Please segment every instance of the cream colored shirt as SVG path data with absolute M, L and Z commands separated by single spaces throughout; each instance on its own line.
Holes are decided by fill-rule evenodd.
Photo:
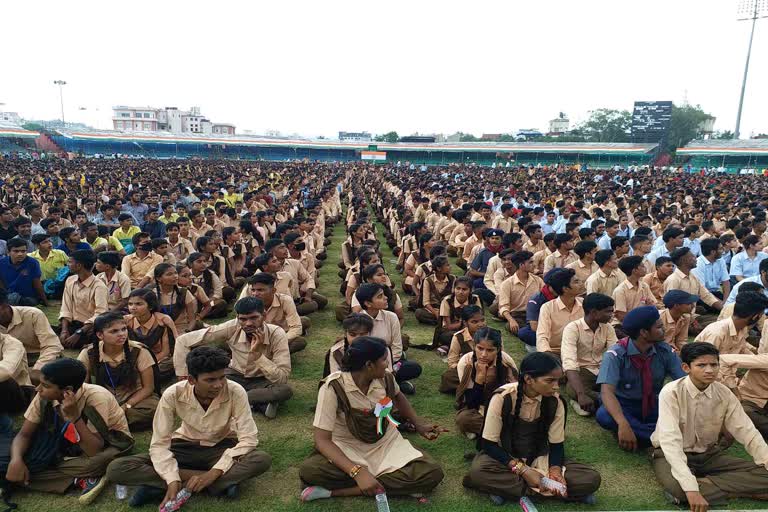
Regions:
M 27 357 L 23 344 L 17 339 L 5 334 L 0 334 L 0 382 L 11 380 L 15 381 L 18 385 L 27 386 L 31 386 Z
M 7 327 L 0 325 L 0 333 L 15 338 L 23 344 L 27 354 L 40 354 L 33 368 L 39 370 L 43 365 L 60 357 L 63 351 L 63 347 L 53 330 L 45 314 L 39 309 L 35 307 L 12 306 L 13 315 L 11 321 Z
M 736 396 L 725 385 L 715 382 L 702 391 L 695 387 L 688 376 L 666 384 L 659 394 L 659 414 L 656 428 L 651 438 L 652 446 L 661 448 L 667 461 L 670 465 L 672 474 L 685 492 L 699 492 L 698 481 L 688 466 L 686 453 L 703 453 L 717 445 L 722 430 L 728 431 L 745 449 L 754 460 L 755 464 L 763 466 L 768 470 L 768 446 L 747 415 Z
M 580 260 L 577 260 L 572 262 L 564 267 L 572 269 L 576 272 L 576 277 L 580 278 L 585 283 L 592 274 L 600 270 L 598 264 L 593 261 L 589 267 Z
M 696 295 L 705 303 L 711 306 L 720 300 L 713 295 L 695 275 L 691 273 L 687 276 L 677 268 L 664 282 L 664 293 L 674 289 L 682 290 L 688 293 Z
M 174 365 L 177 376 L 187 376 L 186 355 L 195 347 L 206 344 L 219 344 L 226 343 L 232 352 L 230 367 L 247 378 L 263 377 L 275 384 L 286 384 L 291 372 L 291 363 L 287 337 L 284 330 L 274 325 L 264 324 L 263 337 L 249 340 L 236 318 L 224 323 L 184 334 L 177 339 L 174 354 Z
M 365 394 L 357 387 L 349 372 L 338 372 L 329 375 L 319 391 L 313 424 L 313 427 L 332 433 L 332 441 L 352 462 L 366 467 L 375 477 L 397 471 L 412 461 L 421 457 L 422 453 L 411 445 L 393 425 L 389 425 L 383 437 L 376 442 L 371 444 L 362 442 L 353 436 L 347 427 L 345 417 L 339 407 L 336 392 L 330 387 L 329 382 L 335 380 L 340 382 L 346 394 L 351 407 L 360 410 L 374 410 L 378 402 L 386 396 L 385 382 L 381 379 L 374 379 Z M 401 392 L 395 382 L 395 397 Z
M 564 371 L 578 371 L 583 367 L 595 375 L 598 374 L 603 355 L 606 349 L 617 342 L 617 337 L 614 329 L 610 323 L 599 324 L 597 330 L 593 331 L 587 324 L 584 319 L 580 318 L 567 324 L 563 331 L 560 351 Z
M 118 305 L 123 299 L 127 299 L 130 294 L 132 289 L 130 279 L 118 269 L 113 275 L 111 279 L 107 281 L 106 273 L 102 272 L 95 277 L 103 282 L 107 288 L 108 306 L 111 309 Z
M 499 306 L 499 315 L 503 317 L 505 312 L 514 312 L 525 311 L 529 300 L 532 296 L 541 291 L 544 285 L 543 279 L 530 273 L 525 281 L 521 280 L 516 272 L 515 274 L 503 281 L 499 290 L 498 296 Z
M 236 438 L 237 444 L 233 447 L 225 450 L 218 461 L 211 467 L 225 473 L 231 469 L 236 459 L 256 449 L 259 443 L 258 432 L 250 407 L 246 392 L 242 386 L 227 379 L 226 384 L 206 410 L 200 404 L 194 393 L 194 386 L 186 381 L 177 382 L 165 390 L 159 402 L 154 418 L 149 453 L 155 471 L 168 484 L 180 480 L 178 464 L 171 449 L 172 439 L 181 439 L 198 444 L 202 447 L 211 447 L 228 438 Z M 177 418 L 181 419 L 181 425 L 174 430 Z
M 464 341 L 473 351 L 475 344 L 472 336 L 470 333 L 468 328 L 464 328 L 453 335 L 451 341 L 447 358 L 449 368 L 456 368 L 461 357 L 462 357 L 461 344 L 459 341 L 459 335 L 463 336 Z
M 144 258 L 140 258 L 136 252 L 123 258 L 121 268 L 121 270 L 130 280 L 132 288 L 136 288 L 144 277 L 150 272 L 159 264 L 163 262 L 163 257 L 153 252 L 149 252 Z
M 641 280 L 650 286 L 649 287 L 655 298 L 657 302 L 656 305 L 658 309 L 664 309 L 663 298 L 665 293 L 664 288 L 664 281 L 661 281 L 656 271 L 651 273 L 646 275 Z
M 584 311 L 582 307 L 582 298 L 576 298 L 573 306 L 570 312 L 559 297 L 546 303 L 541 307 L 536 332 L 536 347 L 538 352 L 552 352 L 556 354 L 561 354 L 561 346 L 562 336 L 565 326 L 571 322 L 584 317 Z
M 372 317 L 374 321 L 374 325 L 371 331 L 370 336 L 381 338 L 386 343 L 390 350 L 393 362 L 397 362 L 402 359 L 403 349 L 401 333 L 399 320 L 396 314 L 389 311 L 382 310 L 378 312 L 377 317 Z M 364 309 L 363 313 L 370 316 Z
M 76 274 L 66 279 L 59 319 L 65 318 L 91 325 L 96 316 L 108 311 L 108 290 L 105 284 L 92 275 L 84 281 L 80 282 Z
M 665 342 L 669 344 L 678 353 L 688 341 L 688 331 L 690 323 L 690 315 L 684 313 L 676 322 L 672 317 L 668 309 L 660 310 L 660 315 L 663 323 L 665 336 Z
M 549 255 L 544 260 L 544 264 L 543 273 L 545 274 L 550 270 L 554 268 L 565 268 L 569 265 L 578 261 L 578 256 L 573 251 L 563 254 L 559 249 Z
M 615 302 L 615 311 L 628 312 L 636 308 L 649 305 L 656 306 L 656 300 L 648 284 L 640 280 L 637 286 L 633 285 L 629 280 L 625 280 L 613 291 L 613 298 Z
M 142 389 L 141 379 L 138 375 L 134 382 L 117 383 L 117 387 L 112 388 L 109 381 L 105 382 L 103 386 L 112 391 L 120 404 L 124 403 L 136 392 Z M 139 350 L 136 362 L 136 370 L 140 373 L 147 369 L 152 367 L 155 363 L 154 359 L 147 348 L 141 344 L 130 340 L 128 342 L 130 349 L 138 348 Z M 99 360 L 111 368 L 115 368 L 125 361 L 125 355 L 123 351 L 119 352 L 115 357 L 109 356 L 103 352 L 103 341 L 99 341 Z M 93 374 L 94 369 L 90 367 L 89 351 L 91 347 L 87 347 L 82 349 L 77 358 L 88 370 L 88 380 Z
M 753 354 L 746 341 L 748 334 L 749 328 L 745 327 L 738 332 L 732 318 L 727 319 L 718 321 L 708 325 L 695 339 L 695 341 L 706 342 L 713 344 L 719 350 L 721 354 Z M 738 383 L 736 375 L 732 368 L 721 368 L 719 376 L 719 380 L 732 389 L 736 388 Z
M 626 280 L 626 276 L 620 270 L 616 269 L 612 270 L 608 275 L 601 269 L 589 277 L 586 282 L 586 293 L 600 293 L 611 297 L 614 291 L 622 281 Z

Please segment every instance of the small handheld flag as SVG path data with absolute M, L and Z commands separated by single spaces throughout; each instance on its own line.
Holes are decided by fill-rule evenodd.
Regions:
M 377 435 L 383 435 L 383 425 L 385 420 L 389 421 L 394 427 L 398 427 L 401 424 L 391 416 L 393 409 L 393 404 L 392 399 L 388 397 L 384 397 L 377 403 L 373 414 L 378 418 L 377 425 Z
M 74 424 L 68 421 L 64 429 L 64 433 L 63 437 L 68 441 L 73 444 L 78 444 L 81 438 Z

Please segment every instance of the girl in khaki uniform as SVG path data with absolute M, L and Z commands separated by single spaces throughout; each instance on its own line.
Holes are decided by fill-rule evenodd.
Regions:
M 471 439 L 482 433 L 485 412 L 487 405 L 496 389 L 508 383 L 517 382 L 517 367 L 511 356 L 503 352 L 501 332 L 496 329 L 488 327 L 482 327 L 474 333 L 474 350 L 462 356 L 457 368 L 460 381 L 456 394 L 456 407 L 459 411 L 456 418 L 456 422 L 459 430 Z
M 114 395 L 124 412 L 132 431 L 150 427 L 159 401 L 159 395 L 156 391 L 156 362 L 151 352 L 142 344 L 128 340 L 128 330 L 122 313 L 109 312 L 98 316 L 94 322 L 94 331 L 99 341 L 88 348 L 83 349 L 78 356 L 78 360 L 84 364 L 87 370 L 86 381 L 104 387 Z
M 152 351 L 157 362 L 159 375 L 162 381 L 171 381 L 175 375 L 172 356 L 172 348 L 178 333 L 171 317 L 160 312 L 157 295 L 151 289 L 141 288 L 130 293 L 128 300 L 128 306 L 129 314 L 124 317 L 128 328 L 129 339 L 141 343 Z
M 472 353 L 475 345 L 473 337 L 477 331 L 486 326 L 486 322 L 482 308 L 475 305 L 471 305 L 464 307 L 461 311 L 462 325 L 463 329 L 455 333 L 451 340 L 449 349 L 447 353 L 447 359 L 448 367 L 441 377 L 441 383 L 439 389 L 440 393 L 454 394 L 459 386 L 460 380 L 457 368 L 461 357 L 468 353 Z
M 556 357 L 548 353 L 538 352 L 529 354 L 521 362 L 518 382 L 507 384 L 498 389 L 489 402 L 479 446 L 482 451 L 473 461 L 470 471 L 464 478 L 464 486 L 489 493 L 493 501 L 498 504 L 530 494 L 553 496 L 594 504 L 594 495 L 601 483 L 601 475 L 587 465 L 568 461 L 564 453 L 566 407 L 558 393 L 559 381 L 563 376 L 562 368 Z M 542 483 L 544 477 L 565 486 L 565 490 L 556 490 Z
M 403 418 L 414 424 L 417 431 L 428 440 L 435 440 L 444 430 L 419 418 L 408 401 L 400 391 L 394 377 L 388 370 L 389 351 L 383 340 L 363 335 L 350 345 L 343 359 L 343 370 L 330 375 L 320 389 L 314 422 L 314 437 L 316 452 L 301 464 L 299 474 L 306 487 L 301 495 L 302 502 L 323 498 L 366 495 L 371 496 L 385 492 L 391 496 L 408 496 L 429 492 L 441 482 L 444 476 L 442 469 L 431 457 L 414 448 L 383 415 L 378 419 L 374 412 L 378 403 L 387 397 Z M 376 429 L 381 419 L 381 435 Z

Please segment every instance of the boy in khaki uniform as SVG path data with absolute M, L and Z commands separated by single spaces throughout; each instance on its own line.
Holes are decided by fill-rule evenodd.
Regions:
M 719 350 L 709 343 L 694 342 L 684 346 L 681 352 L 682 368 L 689 376 L 667 383 L 659 394 L 659 412 L 657 426 L 650 439 L 654 448 L 652 463 L 654 471 L 668 498 L 675 504 L 687 503 L 692 511 L 705 511 L 711 506 L 726 504 L 728 497 L 747 497 L 768 500 L 768 446 L 743 409 L 737 397 L 725 386 L 717 381 L 719 366 Z M 725 454 L 719 443 L 722 431 L 728 432 L 745 448 L 752 461 Z
M 258 431 L 251 413 L 247 393 L 240 385 L 226 378 L 229 356 L 221 349 L 210 347 L 198 347 L 190 352 L 186 359 L 189 377 L 173 385 L 164 392 L 154 419 L 152 438 L 148 454 L 124 458 L 111 464 L 107 469 L 108 479 L 121 485 L 141 485 L 129 503 L 134 507 L 162 499 L 162 505 L 174 498 L 183 486 L 193 494 L 207 490 L 210 495 L 232 498 L 238 496 L 238 486 L 243 481 L 260 475 L 271 466 L 271 457 L 258 449 Z M 174 430 L 177 417 L 181 419 L 181 426 Z

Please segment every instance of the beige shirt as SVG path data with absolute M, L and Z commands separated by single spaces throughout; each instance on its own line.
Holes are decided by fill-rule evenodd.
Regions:
M 290 258 L 285 260 L 281 271 L 287 272 L 293 278 L 291 293 L 292 297 L 295 299 L 299 298 L 307 289 L 314 289 L 316 288 L 314 279 L 305 269 L 299 260 L 291 259 Z
M 459 360 L 456 368 L 460 381 L 465 373 L 468 367 L 472 367 L 474 352 L 463 354 Z M 510 355 L 503 351 L 502 350 L 501 355 L 503 365 L 510 369 L 514 369 L 514 373 L 508 369 L 508 376 L 509 380 L 515 380 L 514 376 L 517 374 L 517 369 L 518 369 L 514 360 Z M 470 389 L 474 387 L 474 380 L 470 378 L 465 389 Z M 481 405 L 479 412 L 484 415 L 485 406 Z
M 123 299 L 127 299 L 130 294 L 132 289 L 130 279 L 118 269 L 113 275 L 111 279 L 107 280 L 106 273 L 102 272 L 95 277 L 103 282 L 107 288 L 109 310 L 118 305 Z
M 603 354 L 607 348 L 617 342 L 617 337 L 614 329 L 610 323 L 599 324 L 596 331 L 592 331 L 583 318 L 567 323 L 563 331 L 560 350 L 564 371 L 578 371 L 583 367 L 595 375 L 598 375 Z
M 177 376 L 187 376 L 186 355 L 195 347 L 206 344 L 219 344 L 226 343 L 232 352 L 232 356 L 229 367 L 248 378 L 264 377 L 273 384 L 286 384 L 292 369 L 287 337 L 284 330 L 274 325 L 264 324 L 263 339 L 249 340 L 236 318 L 223 323 L 182 335 L 177 339 L 174 354 L 174 365 Z
M 656 429 L 650 438 L 653 446 L 661 448 L 667 461 L 670 465 L 672 474 L 685 492 L 699 492 L 699 485 L 687 463 L 686 453 L 703 453 L 717 445 L 722 430 L 726 430 L 742 445 L 757 465 L 768 468 L 768 446 L 745 412 L 737 397 L 725 385 L 715 382 L 702 391 L 695 387 L 688 376 L 666 384 L 659 394 L 659 414 Z
M 578 256 L 572 251 L 562 254 L 559 249 L 549 255 L 544 260 L 544 264 L 543 273 L 545 274 L 550 270 L 554 268 L 565 268 L 570 264 L 578 261 Z
M 664 282 L 658 276 L 657 272 L 655 271 L 648 274 L 643 277 L 642 281 L 649 285 L 650 289 L 656 299 L 657 303 L 656 305 L 658 309 L 662 309 L 665 307 L 663 303 L 663 297 L 665 293 L 664 288 Z
M 711 306 L 720 300 L 713 295 L 692 272 L 687 276 L 677 268 L 664 282 L 664 291 L 665 293 L 671 290 L 676 289 L 685 291 L 691 294 L 697 295 L 703 302 Z
M 615 311 L 628 312 L 636 308 L 649 305 L 656 306 L 656 300 L 648 284 L 640 280 L 637 286 L 633 285 L 629 280 L 625 280 L 613 291 L 613 298 L 615 302 Z
M 266 309 L 264 322 L 281 327 L 285 331 L 289 341 L 301 336 L 302 334 L 302 326 L 301 319 L 297 312 L 295 305 L 291 296 L 275 293 L 271 306 Z
M 396 363 L 402 359 L 403 349 L 401 333 L 399 320 L 396 314 L 389 311 L 382 310 L 378 312 L 376 318 L 372 317 L 374 321 L 374 325 L 371 331 L 370 336 L 381 338 L 386 343 L 390 350 L 393 362 Z M 370 316 L 364 309 L 363 313 Z
M 485 414 L 486 419 L 483 429 L 482 438 L 491 442 L 499 443 L 503 424 L 502 414 L 504 397 L 509 395 L 513 404 L 516 403 L 518 383 L 514 382 L 500 387 L 498 392 L 492 396 Z M 558 399 L 558 404 L 554 419 L 548 430 L 548 440 L 551 445 L 565 442 L 565 411 L 562 401 Z M 518 418 L 523 421 L 531 422 L 539 418 L 541 414 L 541 407 L 542 395 L 530 399 L 525 393 L 522 400 Z M 544 475 L 548 475 L 549 467 L 549 461 L 548 454 L 537 457 L 534 461 L 528 461 L 529 466 Z
M 546 243 L 542 240 L 539 240 L 536 244 L 532 244 L 530 239 L 523 244 L 522 250 L 532 252 L 534 255 L 538 252 L 543 251 L 547 249 Z
M 566 265 L 565 268 L 573 269 L 576 273 L 576 277 L 580 278 L 585 283 L 592 274 L 600 270 L 598 264 L 593 261 L 589 267 L 580 260 L 577 260 Z
M 432 291 L 433 285 L 437 293 L 444 294 L 449 282 L 447 275 L 444 280 L 438 280 L 435 274 L 433 274 L 426 278 L 421 287 L 422 299 L 422 303 L 425 305 L 429 304 L 436 308 L 439 308 L 442 301 L 438 296 L 433 296 Z
M 144 277 L 149 273 L 159 264 L 163 262 L 163 257 L 153 252 L 149 252 L 144 258 L 140 258 L 136 252 L 123 258 L 121 267 L 121 271 L 129 278 L 133 288 L 136 288 Z
M 471 255 L 473 249 L 477 246 L 481 245 L 482 241 L 477 239 L 473 233 L 470 237 L 468 237 L 464 243 L 462 256 L 464 260 L 466 260 L 468 264 L 472 262 Z
M 226 384 L 207 409 L 203 409 L 194 393 L 194 386 L 186 381 L 177 382 L 165 390 L 159 402 L 154 418 L 149 454 L 155 471 L 168 484 L 180 480 L 178 464 L 171 449 L 172 439 L 181 439 L 196 443 L 203 447 L 214 446 L 225 439 L 232 438 L 238 440 L 235 446 L 224 451 L 218 461 L 211 467 L 225 473 L 231 469 L 236 459 L 256 449 L 259 442 L 257 429 L 244 387 L 227 379 Z M 175 430 L 176 418 L 181 419 L 181 425 Z
M 546 303 L 541 307 L 536 332 L 536 347 L 538 352 L 552 352 L 556 354 L 561 354 L 561 344 L 563 332 L 566 325 L 575 320 L 582 318 L 584 315 L 581 298 L 576 298 L 574 305 L 570 311 L 566 308 L 560 297 Z
M 483 281 L 486 287 L 490 290 L 495 294 L 496 290 L 494 280 L 494 275 L 499 269 L 503 269 L 503 262 L 498 254 L 490 258 L 484 276 Z
M 546 246 L 543 250 L 537 252 L 533 254 L 532 260 L 534 264 L 536 272 L 543 275 L 544 271 L 544 262 L 547 257 L 553 254 L 553 252 L 549 250 Z
M 461 344 L 459 341 L 459 336 L 463 336 L 464 342 L 467 343 L 470 348 L 474 350 L 475 343 L 471 334 L 470 333 L 468 328 L 464 328 L 453 335 L 451 341 L 447 358 L 448 366 L 450 368 L 456 368 L 462 356 L 461 348 Z
M 612 270 L 608 275 L 601 269 L 589 277 L 586 282 L 586 293 L 600 293 L 611 297 L 614 291 L 622 281 L 626 280 L 626 276 L 620 270 L 616 269 Z
M 104 382 L 104 387 L 112 391 L 120 404 L 124 403 L 136 392 L 142 389 L 141 377 L 137 375 L 135 382 L 118 383 L 117 388 L 112 388 L 110 381 Z M 152 367 L 155 363 L 154 359 L 147 348 L 141 344 L 130 340 L 128 342 L 130 349 L 138 348 L 139 352 L 136 361 L 136 370 L 140 373 L 147 369 Z M 123 351 L 119 352 L 116 356 L 112 357 L 104 353 L 103 348 L 103 341 L 99 341 L 99 361 L 107 365 L 111 368 L 115 368 L 125 361 L 125 355 Z M 88 370 L 88 380 L 93 374 L 94 369 L 90 367 L 89 351 L 91 347 L 87 347 L 82 349 L 77 358 Z
M 177 261 L 183 261 L 187 259 L 189 255 L 196 251 L 195 250 L 191 242 L 183 237 L 179 236 L 178 241 L 174 244 L 168 238 L 169 251 L 175 256 Z
M 15 381 L 18 385 L 27 386 L 31 386 L 31 382 L 29 372 L 26 353 L 22 342 L 15 338 L 5 334 L 0 334 L 0 382 L 11 380 Z
M 767 330 L 764 327 L 757 355 L 727 354 L 722 354 L 720 357 L 721 368 L 727 365 L 748 370 L 741 379 L 739 385 L 739 393 L 742 401 L 749 401 L 762 408 L 768 404 L 768 335 L 766 335 Z
M 690 323 L 690 315 L 684 313 L 676 322 L 672 317 L 668 310 L 664 309 L 659 312 L 663 323 L 665 336 L 665 342 L 669 344 L 678 353 L 688 341 L 688 331 Z
M 91 406 L 105 422 L 107 429 L 122 432 L 132 438 L 125 415 L 116 398 L 106 389 L 100 386 L 84 383 L 80 389 L 74 394 L 80 416 L 86 406 Z M 36 394 L 24 415 L 25 419 L 36 424 L 40 424 L 42 420 L 42 414 L 39 394 Z M 88 428 L 96 434 L 97 430 L 92 423 L 88 421 Z M 55 409 L 61 405 L 55 400 L 51 402 Z
M 529 300 L 532 296 L 541 291 L 544 285 L 543 279 L 530 273 L 525 281 L 521 280 L 516 272 L 515 274 L 503 281 L 499 289 L 498 297 L 499 305 L 499 315 L 503 317 L 505 312 L 514 312 L 525 311 Z
M 736 307 L 734 302 L 724 305 L 718 316 L 718 320 L 722 320 L 724 319 L 733 317 L 734 308 Z M 755 328 L 762 333 L 763 331 L 766 318 L 765 314 L 763 314 L 755 325 Z
M 13 315 L 8 327 L 0 325 L 0 334 L 7 335 L 16 339 L 22 343 L 27 354 L 40 354 L 33 368 L 37 370 L 41 369 L 43 365 L 60 357 L 63 351 L 63 347 L 53 330 L 45 314 L 39 309 L 35 307 L 12 306 Z
M 517 224 L 513 217 L 506 217 L 502 215 L 498 215 L 493 219 L 491 223 L 491 227 L 497 229 L 502 229 L 506 233 L 512 233 Z
M 80 281 L 76 274 L 66 279 L 59 319 L 65 318 L 91 325 L 96 316 L 108 311 L 108 290 L 105 284 L 92 275 L 84 281 Z
M 371 444 L 362 442 L 353 436 L 347 427 L 345 418 L 339 407 L 336 393 L 329 385 L 330 380 L 338 380 L 341 384 L 352 408 L 362 410 L 374 410 L 378 402 L 386 396 L 385 384 L 382 379 L 374 379 L 365 394 L 357 387 L 349 372 L 338 372 L 329 375 L 319 391 L 313 424 L 313 427 L 332 433 L 332 441 L 353 463 L 364 466 L 376 477 L 399 470 L 410 462 L 422 456 L 421 452 L 413 447 L 410 442 L 404 439 L 398 430 L 393 425 L 389 425 L 383 437 L 376 442 Z M 395 397 L 401 392 L 395 382 Z
M 732 318 L 727 319 L 718 321 L 708 325 L 695 339 L 695 341 L 706 342 L 713 344 L 719 350 L 721 354 L 753 354 L 746 341 L 749 330 L 747 326 L 738 332 Z M 720 372 L 718 380 L 733 390 L 738 384 L 736 375 L 732 368 L 722 368 Z

